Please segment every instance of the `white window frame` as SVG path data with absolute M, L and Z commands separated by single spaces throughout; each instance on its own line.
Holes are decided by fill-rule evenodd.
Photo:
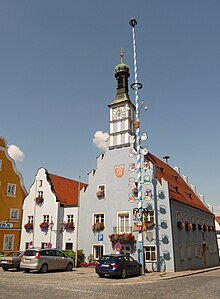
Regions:
M 27 217 L 28 219 L 28 223 L 34 223 L 34 216 L 32 215 L 28 215 Z
M 119 211 L 121 212 L 117 212 L 117 221 L 118 233 L 130 233 L 131 231 L 131 225 L 130 220 L 131 222 L 130 212 L 128 211 Z M 128 217 L 128 225 L 126 225 L 126 220 Z M 121 226 L 122 222 L 124 222 L 123 225 L 122 224 Z M 123 217 L 124 219 L 124 220 L 122 219 Z
M 49 224 L 49 217 L 50 219 L 49 214 L 45 214 L 47 215 L 43 215 L 43 222 L 48 222 Z
M 66 219 L 67 219 L 67 223 L 72 223 L 70 222 L 74 223 L 74 214 L 67 214 Z
M 145 245 L 144 248 L 144 256 L 145 262 L 153 262 L 157 261 L 157 258 L 156 245 Z M 148 254 L 150 258 L 148 260 L 147 255 Z
M 16 184 L 10 183 L 8 183 L 7 188 L 7 196 L 14 197 L 15 197 L 16 193 Z
M 14 234 L 5 234 L 4 236 L 3 247 L 3 251 L 13 251 L 14 243 L 14 236 L 15 238 Z M 12 245 L 10 246 L 6 246 L 7 242 L 6 244 L 7 239 L 6 241 L 7 238 L 11 238 L 11 242 L 8 242 L 8 244 Z
M 96 224 L 98 221 L 98 223 L 102 223 L 105 224 L 105 216 L 104 212 L 97 212 L 99 213 L 94 213 L 93 216 L 93 223 L 91 224 Z
M 13 221 L 18 221 L 19 219 L 19 209 L 11 208 L 10 211 L 10 220 Z M 11 216 L 13 216 L 13 213 L 15 213 L 17 217 L 16 218 Z
M 92 247 L 93 256 L 94 260 L 99 260 L 102 255 L 103 255 L 105 251 L 103 250 L 105 249 L 103 244 L 93 244 Z M 96 248 L 99 249 L 97 248 L 101 249 L 102 247 L 102 250 L 98 252 L 97 253 Z

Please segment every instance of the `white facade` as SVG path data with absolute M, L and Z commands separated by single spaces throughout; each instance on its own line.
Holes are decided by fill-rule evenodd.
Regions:
M 45 247 L 49 246 L 61 249 L 75 249 L 76 241 L 76 228 L 72 229 L 65 229 L 65 223 L 69 222 L 73 219 L 74 225 L 77 223 L 77 207 L 69 207 L 62 204 L 56 194 L 50 181 L 49 175 L 45 168 L 40 168 L 37 173 L 33 184 L 28 195 L 24 200 L 23 209 L 22 228 L 20 246 L 20 250 L 24 250 L 29 247 Z M 40 226 L 42 222 L 46 222 L 50 225 L 46 229 L 42 229 Z M 24 226 L 29 223 L 33 223 L 33 229 L 26 229 Z M 42 203 L 37 202 L 36 198 L 44 198 Z
M 216 219 L 215 221 L 215 225 L 217 238 L 218 250 L 219 258 L 220 256 L 220 225 L 218 221 Z

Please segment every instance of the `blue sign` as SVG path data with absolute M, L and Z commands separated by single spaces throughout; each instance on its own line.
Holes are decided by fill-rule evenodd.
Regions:
M 98 234 L 98 241 L 103 241 L 104 240 L 103 235 L 104 234 Z

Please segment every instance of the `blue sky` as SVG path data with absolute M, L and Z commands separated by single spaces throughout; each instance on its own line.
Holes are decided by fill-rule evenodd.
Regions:
M 61 1 L 55 0 L 1 0 L 0 5 L 0 100 L 1 104 L 0 133 L 7 141 L 8 145 L 17 145 L 24 154 L 24 161 L 17 161 L 16 164 L 24 179 L 27 190 L 34 181 L 37 170 L 41 167 L 47 168 L 49 172 L 77 180 L 80 175 L 83 181 L 87 183 L 87 173 L 96 166 L 96 157 L 100 153 L 92 141 L 96 131 L 109 132 L 109 110 L 107 106 L 114 98 L 116 91 L 114 68 L 120 61 L 120 48 L 124 49 L 124 62 L 130 66 L 130 83 L 134 83 L 132 38 L 131 29 L 128 23 L 131 17 L 136 17 L 138 24 L 136 31 L 138 77 L 143 86 L 139 95 L 149 107 L 148 112 L 141 114 L 141 128 L 148 133 L 147 146 L 152 153 L 161 158 L 165 155 L 172 156 L 168 164 L 181 167 L 181 174 L 189 176 L 189 182 L 197 186 L 197 191 L 205 196 L 207 202 L 216 206 L 216 211 L 220 211 L 219 192 L 218 187 L 220 159 L 219 121 L 220 99 L 220 0 L 140 0 L 136 1 L 70 0 Z M 130 97 L 135 98 L 131 90 Z

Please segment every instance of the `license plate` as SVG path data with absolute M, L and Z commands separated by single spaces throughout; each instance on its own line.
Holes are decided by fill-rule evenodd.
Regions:
M 109 265 L 104 265 L 103 263 L 102 267 L 109 267 Z
M 5 264 L 9 262 L 5 261 L 1 261 L 1 263 L 4 263 Z

